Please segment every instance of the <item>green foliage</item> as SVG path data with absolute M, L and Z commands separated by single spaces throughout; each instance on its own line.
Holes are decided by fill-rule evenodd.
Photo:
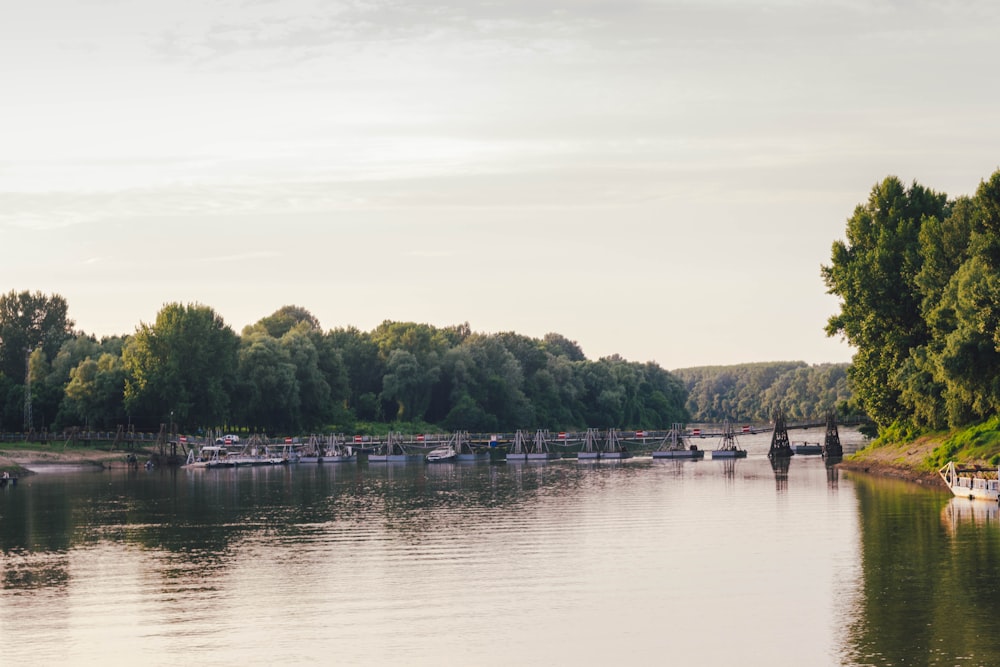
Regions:
M 72 336 L 73 321 L 67 318 L 68 306 L 64 298 L 58 295 L 47 296 L 40 292 L 12 292 L 0 295 L 0 371 L 10 379 L 19 382 L 26 377 L 26 351 L 40 349 L 47 360 L 54 358 L 63 343 Z
M 124 395 L 125 371 L 121 357 L 103 352 L 96 360 L 89 356 L 71 369 L 69 380 L 65 387 L 65 402 L 67 412 L 95 429 L 111 429 L 124 420 Z
M 850 375 L 860 404 L 883 430 L 895 421 L 905 421 L 920 429 L 959 427 L 993 417 L 1000 408 L 1000 170 L 980 185 L 974 197 L 963 197 L 953 202 L 916 184 L 907 191 L 891 177 L 875 188 L 866 206 L 859 206 L 848 223 L 848 241 L 834 243 L 832 264 L 822 270 L 830 292 L 841 297 L 841 312 L 830 319 L 827 333 L 844 335 L 857 349 Z
M 410 431 L 462 430 L 485 432 L 522 428 L 581 429 L 589 427 L 656 428 L 688 419 L 685 385 L 675 376 L 655 364 L 630 362 L 618 356 L 588 361 L 577 343 L 553 332 L 538 340 L 512 332 L 488 335 L 472 332 L 468 324 L 440 328 L 426 324 L 386 321 L 369 333 L 350 328 L 322 332 L 314 316 L 301 307 L 287 306 L 249 326 L 238 337 L 211 308 L 200 305 L 165 304 L 152 325 L 142 323 L 132 337 L 98 340 L 82 335 L 68 338 L 51 355 L 37 348 L 31 358 L 33 399 L 43 416 L 39 421 L 51 426 L 78 424 L 110 428 L 128 418 L 140 429 L 154 429 L 171 419 L 183 430 L 222 427 L 231 432 L 297 433 L 333 429 L 370 429 L 373 423 Z M 19 419 L 24 387 L 0 374 L 0 395 L 5 423 Z
M 715 366 L 680 369 L 673 372 L 683 383 L 688 393 L 687 406 L 693 420 L 699 422 L 746 421 L 767 421 L 776 412 L 782 412 L 788 420 L 820 419 L 827 413 L 839 410 L 843 413 L 852 398 L 847 376 L 848 364 L 825 364 L 809 366 L 802 362 L 766 362 L 725 366 Z
M 964 429 L 956 430 L 949 434 L 935 451 L 929 463 L 936 468 L 940 468 L 950 461 L 963 462 L 988 462 L 992 465 L 996 465 L 1000 460 L 1000 416 L 995 416 L 987 420 Z
M 196 304 L 184 305 L 175 303 L 163 306 L 153 325 L 142 324 L 123 349 L 123 363 L 126 370 L 125 403 L 129 413 L 148 426 L 167 421 L 171 417 L 181 426 L 223 424 L 229 415 L 230 400 L 235 384 L 239 338 L 210 307 Z

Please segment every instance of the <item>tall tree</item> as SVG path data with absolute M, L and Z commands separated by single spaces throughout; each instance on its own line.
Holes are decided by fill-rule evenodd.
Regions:
M 385 373 L 385 361 L 380 357 L 378 344 L 373 340 L 371 333 L 363 332 L 354 327 L 333 329 L 326 335 L 330 346 L 339 352 L 348 378 L 349 392 L 348 404 L 360 420 L 375 420 L 379 417 L 377 397 L 383 389 L 382 379 Z
M 840 297 L 840 313 L 831 317 L 826 328 L 828 335 L 842 335 L 858 350 L 854 357 L 851 378 L 865 410 L 881 429 L 906 414 L 899 397 L 903 388 L 898 372 L 913 349 L 927 343 L 930 334 L 921 313 L 921 298 L 915 281 L 921 267 L 919 235 L 923 221 L 929 217 L 943 218 L 947 211 L 947 197 L 916 184 L 907 189 L 896 177 L 888 177 L 874 187 L 866 203 L 857 207 L 847 224 L 847 240 L 833 243 L 831 264 L 820 269 L 829 293 Z
M 301 322 L 281 336 L 280 342 L 283 348 L 288 351 L 290 361 L 294 365 L 300 400 L 299 423 L 295 426 L 309 430 L 315 430 L 328 422 L 332 416 L 331 389 L 319 365 L 319 353 L 310 334 L 309 323 Z
M 12 291 L 0 296 L 0 371 L 12 380 L 21 383 L 25 378 L 27 354 L 29 350 L 41 349 L 47 359 L 53 359 L 64 341 L 72 336 L 73 321 L 68 318 L 68 306 L 66 300 L 60 295 L 47 296 L 41 292 L 24 291 L 19 293 Z
M 292 361 L 290 351 L 261 328 L 243 336 L 239 352 L 238 377 L 236 391 L 237 407 L 234 417 L 249 426 L 267 431 L 287 433 L 296 428 L 300 420 L 301 400 L 299 386 L 296 376 L 296 366 Z
M 274 338 L 279 339 L 296 326 L 304 323 L 309 331 L 321 331 L 320 322 L 311 312 L 304 308 L 292 305 L 285 305 L 270 315 L 261 319 L 249 328 L 261 328 Z
M 124 395 L 125 372 L 121 357 L 102 352 L 96 361 L 89 356 L 70 371 L 70 379 L 65 388 L 65 399 L 66 411 L 87 422 L 94 428 L 109 429 L 123 421 L 124 415 Z
M 129 413 L 151 425 L 168 419 L 170 415 L 183 427 L 224 424 L 229 418 L 230 395 L 235 383 L 239 338 L 214 310 L 204 305 L 172 303 L 162 307 L 153 325 L 142 323 L 123 350 L 123 361 L 126 371 L 125 400 Z

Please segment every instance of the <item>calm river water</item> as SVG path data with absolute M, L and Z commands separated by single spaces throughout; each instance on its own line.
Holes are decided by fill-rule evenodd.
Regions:
M 740 438 L 751 456 L 741 461 L 670 462 L 647 459 L 595 463 L 303 465 L 256 469 L 71 472 L 38 474 L 0 491 L 0 661 L 7 665 L 196 664 L 200 665 L 341 664 L 374 665 L 1000 665 L 1000 528 L 994 504 L 954 501 L 946 492 L 829 469 L 819 457 L 794 457 L 786 471 L 774 470 L 766 457 L 767 437 Z

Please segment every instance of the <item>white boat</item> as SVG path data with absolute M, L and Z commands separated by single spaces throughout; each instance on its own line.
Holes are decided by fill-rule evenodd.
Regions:
M 747 451 L 741 448 L 735 436 L 732 426 L 727 422 L 725 426 L 720 446 L 712 452 L 712 459 L 724 459 L 745 458 L 747 455 Z
M 704 458 L 705 452 L 693 444 L 689 447 L 685 445 L 684 439 L 680 435 L 681 424 L 674 423 L 668 435 L 656 450 L 652 452 L 652 458 L 699 460 Z
M 426 455 L 425 459 L 428 463 L 441 462 L 447 462 L 454 461 L 457 457 L 458 453 L 451 444 L 445 446 L 439 447 L 431 451 Z
M 938 471 L 945 483 L 955 496 L 999 502 L 1000 496 L 1000 469 L 977 467 L 958 467 L 954 462 L 950 462 Z

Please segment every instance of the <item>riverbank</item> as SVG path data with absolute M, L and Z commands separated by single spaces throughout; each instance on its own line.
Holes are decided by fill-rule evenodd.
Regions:
M 127 458 L 130 452 L 119 450 L 111 451 L 95 448 L 25 443 L 3 443 L 0 447 L 0 472 L 6 471 L 13 475 L 22 476 L 42 472 L 48 469 L 64 469 L 68 466 L 83 468 L 103 468 L 126 467 L 128 463 Z M 145 461 L 149 454 L 144 450 L 131 451 L 139 461 Z
M 941 443 L 940 437 L 926 436 L 908 443 L 873 444 L 848 457 L 838 465 L 841 469 L 897 478 L 930 485 L 940 485 L 944 484 L 932 462 Z
M 883 443 L 877 440 L 869 446 L 855 453 L 839 465 L 844 469 L 895 477 L 927 484 L 944 484 L 937 471 L 949 462 L 995 468 L 1000 464 L 1000 417 L 996 417 L 985 422 L 950 431 L 927 434 L 906 442 L 898 443 Z

